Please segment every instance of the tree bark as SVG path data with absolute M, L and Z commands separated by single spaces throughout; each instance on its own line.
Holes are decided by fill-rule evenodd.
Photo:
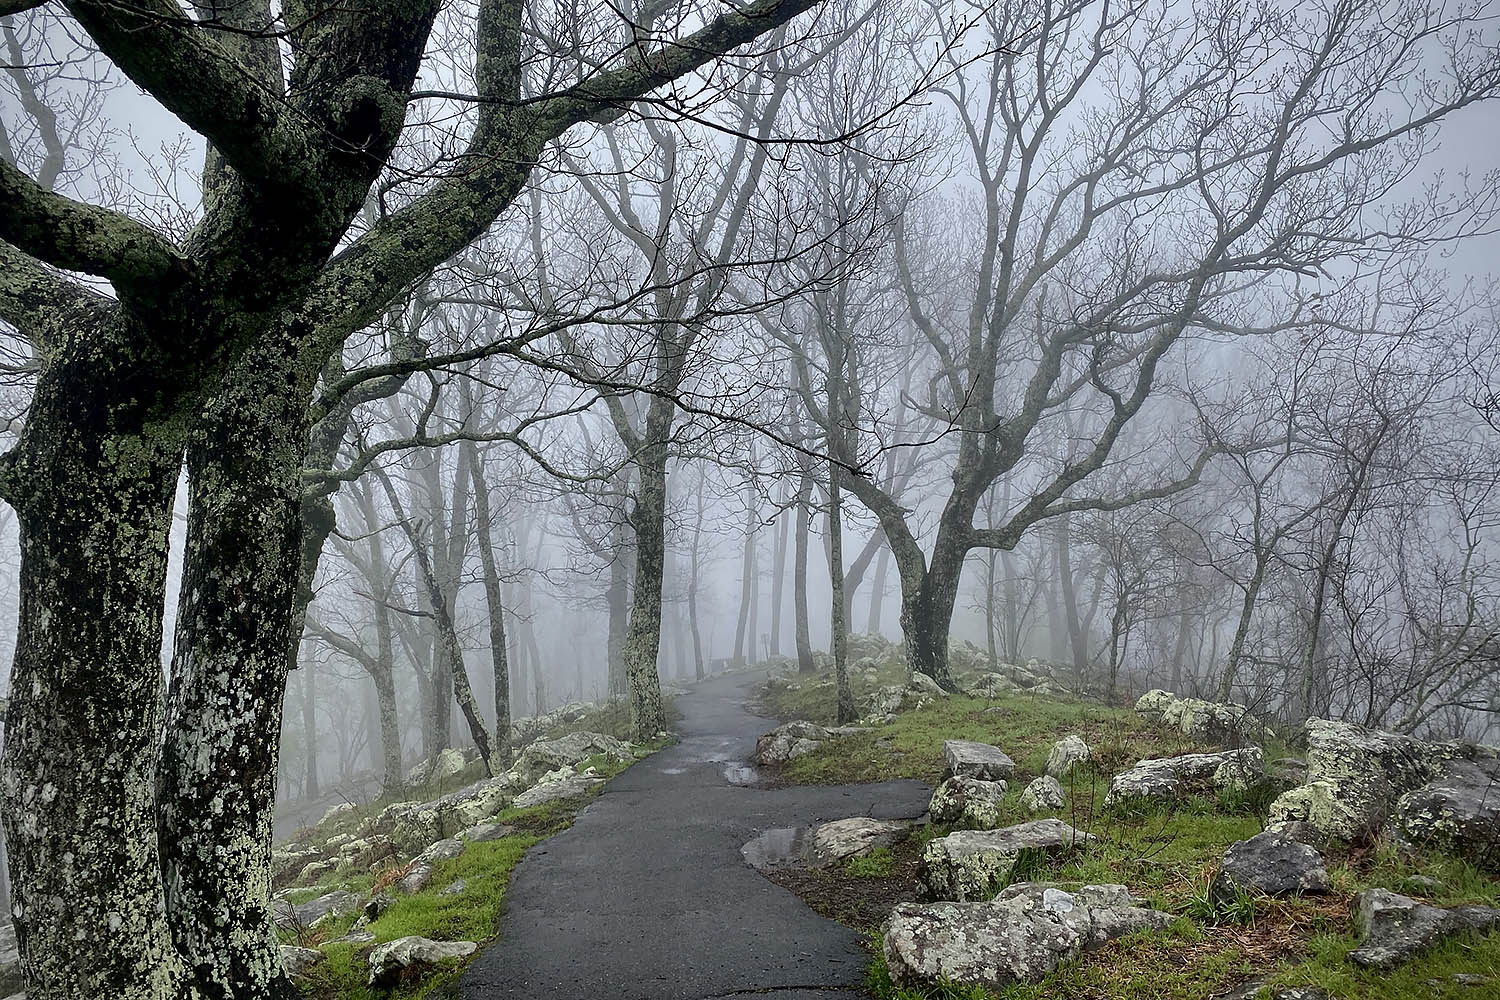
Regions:
M 493 679 L 495 726 L 495 752 L 502 761 L 508 756 L 511 722 L 509 667 L 504 620 L 505 608 L 492 538 L 493 522 L 488 485 L 477 446 L 468 441 L 464 447 L 471 469 L 476 507 L 475 524 L 487 610 Z
M 856 717 L 848 671 L 848 632 L 846 618 L 845 582 L 843 568 L 841 495 L 839 481 L 839 469 L 830 461 L 829 516 L 828 520 L 830 543 L 829 563 L 832 593 L 831 606 L 831 644 L 834 659 L 837 707 L 836 720 L 839 725 L 851 724 Z
M 639 473 L 638 491 L 629 518 L 635 537 L 635 585 L 624 651 L 631 702 L 632 726 L 639 741 L 651 740 L 665 725 L 657 663 L 661 638 L 667 484 L 667 433 L 671 424 L 673 403 L 659 397 L 652 400 L 646 443 L 636 462 Z
M 755 585 L 755 541 L 756 515 L 753 480 L 747 474 L 747 481 L 745 502 L 747 511 L 741 571 L 741 594 L 733 657 L 736 665 L 744 666 L 747 662 L 747 632 L 752 614 Z M 749 636 L 749 646 L 753 651 L 754 637 Z
M 782 613 L 784 602 L 784 581 L 786 566 L 786 547 L 788 532 L 788 521 L 784 511 L 778 515 L 773 559 L 769 645 L 769 655 L 779 658 L 782 627 Z

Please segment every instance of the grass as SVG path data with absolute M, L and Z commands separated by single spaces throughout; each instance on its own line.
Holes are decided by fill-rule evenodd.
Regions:
M 327 959 L 311 968 L 301 984 L 304 993 L 315 1000 L 414 1000 L 447 994 L 468 963 L 459 961 L 401 983 L 392 989 L 373 989 L 367 986 L 369 952 L 380 943 L 411 935 L 442 941 L 474 941 L 482 946 L 499 934 L 511 873 L 530 847 L 569 827 L 588 798 L 554 801 L 528 808 L 507 808 L 496 815 L 493 821 L 513 827 L 514 833 L 494 841 L 467 844 L 459 857 L 437 863 L 426 889 L 409 895 L 390 890 L 396 901 L 376 920 L 361 928 L 374 935 L 374 942 L 338 942 L 358 921 L 357 913 L 328 920 L 311 931 L 287 930 L 281 935 L 284 943 L 321 948 Z M 293 902 L 302 902 L 339 887 L 368 895 L 379 882 L 383 886 L 396 882 L 396 871 L 326 877 L 319 885 L 286 893 Z M 596 757 L 579 763 L 579 771 L 592 767 L 602 778 L 616 775 L 635 762 Z M 665 738 L 641 747 L 637 759 L 670 743 Z M 462 879 L 464 885 L 461 893 L 443 895 L 443 891 Z M 327 827 L 317 835 L 333 836 Z M 340 825 L 354 813 L 338 817 Z M 379 810 L 367 807 L 366 818 Z
M 1318 986 L 1336 1000 L 1443 1000 L 1500 994 L 1493 983 L 1479 988 L 1453 983 L 1455 972 L 1489 976 L 1500 984 L 1500 934 L 1455 939 L 1391 972 L 1362 971 L 1346 959 L 1353 947 L 1350 916 L 1353 895 L 1366 888 L 1384 887 L 1442 906 L 1470 903 L 1496 904 L 1500 882 L 1461 860 L 1434 853 L 1411 857 L 1386 842 L 1351 854 L 1326 856 L 1334 891 L 1327 897 L 1276 899 L 1248 893 L 1215 905 L 1206 890 L 1228 845 L 1261 832 L 1269 803 L 1265 794 L 1188 795 L 1171 804 L 1140 802 L 1121 810 L 1101 807 L 1111 776 L 1142 759 L 1219 749 L 1147 726 L 1130 711 L 1079 701 L 1008 694 L 994 698 L 948 697 L 863 733 L 843 737 L 789 763 L 779 774 L 783 782 L 829 784 L 913 778 L 935 785 L 942 778 L 941 742 L 955 737 L 996 744 L 1016 761 L 1018 772 L 1002 808 L 1002 826 L 1037 818 L 1019 808 L 1019 790 L 1043 769 L 1053 742 L 1073 732 L 1084 737 L 1093 756 L 1063 779 L 1066 806 L 1054 814 L 1099 840 L 1065 858 L 1022 858 L 1012 878 L 1072 883 L 1120 883 L 1179 919 L 1166 931 L 1137 933 L 1117 940 L 1033 984 L 1014 985 L 994 994 L 972 986 L 944 984 L 916 989 L 895 987 L 880 952 L 878 926 L 864 922 L 873 950 L 867 987 L 883 1000 L 1202 1000 L 1258 976 L 1269 976 L 1272 986 Z M 777 715 L 830 723 L 835 701 L 827 673 L 800 678 L 800 687 L 768 691 L 763 705 Z M 878 879 L 884 863 L 874 858 L 842 868 L 850 878 Z M 875 683 L 855 681 L 857 699 L 882 683 L 900 683 L 900 671 L 886 667 Z M 915 832 L 922 839 L 943 835 L 947 828 L 927 827 Z M 1265 746 L 1267 760 L 1287 754 L 1285 745 Z M 1437 880 L 1437 889 L 1412 881 L 1415 875 Z

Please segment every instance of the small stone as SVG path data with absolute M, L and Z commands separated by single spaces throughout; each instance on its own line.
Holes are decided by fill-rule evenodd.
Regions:
M 316 949 L 298 947 L 287 945 L 281 945 L 279 951 L 283 971 L 291 978 L 298 978 L 303 976 L 315 965 L 327 959 L 324 953 Z
M 1056 742 L 1049 754 L 1045 772 L 1049 776 L 1059 779 L 1063 777 L 1077 764 L 1088 761 L 1091 751 L 1086 742 L 1079 735 L 1069 735 Z
M 1349 954 L 1350 961 L 1365 968 L 1390 969 L 1455 933 L 1463 931 L 1488 931 L 1500 926 L 1500 908 L 1472 905 L 1443 908 L 1434 907 L 1384 889 L 1369 889 L 1355 897 L 1355 923 L 1362 939 L 1362 946 Z
M 440 891 L 437 895 L 446 897 L 460 895 L 466 891 L 467 887 L 467 882 L 463 879 L 457 879 Z
M 410 894 L 421 892 L 429 883 L 434 873 L 434 867 L 430 864 L 420 863 L 413 866 L 406 876 L 397 883 L 399 889 L 404 892 Z
M 868 817 L 854 817 L 820 824 L 812 829 L 808 842 L 811 864 L 823 865 L 852 857 L 865 855 L 878 848 L 891 846 L 906 837 L 910 826 L 907 822 L 892 820 L 880 820 Z
M 1020 803 L 1030 814 L 1061 809 L 1064 804 L 1063 790 L 1059 782 L 1050 775 L 1044 775 L 1033 780 L 1022 793 Z
M 459 839 L 467 843 L 484 843 L 502 839 L 514 833 L 516 828 L 508 825 L 489 823 L 481 823 L 459 834 Z
M 435 842 L 428 846 L 415 860 L 417 864 L 433 864 L 458 857 L 463 851 L 463 842 L 456 838 L 447 838 Z
M 364 904 L 362 910 L 364 921 L 373 922 L 379 919 L 389 907 L 395 903 L 395 899 L 387 893 L 381 892 L 372 897 Z

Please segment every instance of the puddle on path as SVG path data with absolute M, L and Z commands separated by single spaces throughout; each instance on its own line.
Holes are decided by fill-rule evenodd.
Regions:
M 756 767 L 741 763 L 729 763 L 723 769 L 724 778 L 732 785 L 747 787 L 755 786 L 762 781 L 762 776 Z
M 741 848 L 741 853 L 746 862 L 759 871 L 772 871 L 804 864 L 809 850 L 808 839 L 809 828 L 805 827 L 769 828 Z

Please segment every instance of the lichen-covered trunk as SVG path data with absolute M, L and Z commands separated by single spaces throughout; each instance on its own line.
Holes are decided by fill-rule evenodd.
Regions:
M 40 380 L 23 433 L 5 473 L 6 497 L 17 510 L 20 532 L 19 618 L 3 753 L 4 813 L 15 925 L 30 1000 L 174 1000 L 194 997 L 186 969 L 173 946 L 164 906 L 155 817 L 155 773 L 159 757 L 162 686 L 160 658 L 169 528 L 182 444 L 174 423 L 153 406 L 166 387 L 154 384 L 152 362 L 131 353 L 126 372 L 105 363 L 120 319 L 103 315 L 78 318 L 103 353 L 79 352 L 55 359 Z
M 957 691 L 948 666 L 948 639 L 958 594 L 963 560 L 963 555 L 951 546 L 946 546 L 940 536 L 930 564 L 917 587 L 903 590 L 900 620 L 905 638 L 909 670 L 929 676 L 946 690 Z
M 611 696 L 623 697 L 627 694 L 628 686 L 624 652 L 629 618 L 629 568 L 626 558 L 626 552 L 618 548 L 612 553 L 609 582 L 606 592 L 608 619 L 607 647 L 609 692 Z
M 189 499 L 187 533 L 158 790 L 158 821 L 168 916 L 177 946 L 192 969 L 202 996 L 216 1000 L 257 1000 L 298 995 L 282 972 L 271 910 L 269 868 L 282 711 L 302 547 L 300 474 L 306 434 L 303 403 L 310 379 L 298 386 L 293 350 L 266 346 L 249 354 L 205 410 L 187 448 Z
M 811 673 L 816 670 L 811 646 L 807 583 L 809 520 L 809 507 L 813 486 L 812 478 L 804 473 L 799 486 L 794 545 L 794 600 L 795 638 L 799 673 Z
M 662 616 L 662 593 L 665 551 L 666 477 L 667 448 L 664 440 L 655 440 L 648 445 L 638 459 L 640 476 L 635 505 L 629 516 L 635 535 L 635 580 L 624 653 L 631 703 L 632 727 L 638 740 L 649 740 L 665 727 L 657 662 L 660 645 Z

